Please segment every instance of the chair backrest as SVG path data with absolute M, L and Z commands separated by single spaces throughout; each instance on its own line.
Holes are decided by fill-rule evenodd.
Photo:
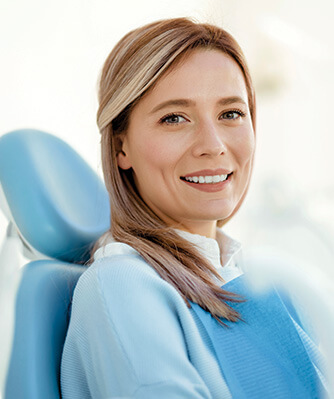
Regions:
M 84 267 L 63 262 L 48 260 L 32 261 L 24 267 L 16 301 L 15 330 L 11 357 L 7 377 L 5 393 L 5 399 L 21 398 L 22 399 L 41 398 L 60 399 L 60 364 L 63 344 L 65 339 L 69 318 L 69 313 L 72 293 L 78 278 L 85 269 Z
M 7 376 L 4 399 L 56 399 L 60 398 L 59 374 L 62 349 L 68 325 L 72 293 L 78 279 L 86 268 L 84 264 L 89 258 L 90 248 L 99 236 L 109 228 L 110 219 L 108 195 L 102 182 L 95 173 L 78 154 L 59 138 L 40 131 L 25 129 L 6 134 L 0 138 L 0 176 L 1 190 L 4 195 L 10 221 L 32 255 L 31 259 L 37 259 L 23 266 L 21 278 L 16 297 L 15 324 L 12 351 Z

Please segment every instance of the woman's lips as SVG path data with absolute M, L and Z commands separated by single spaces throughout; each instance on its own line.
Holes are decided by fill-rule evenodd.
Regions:
M 229 172 L 226 170 L 218 169 L 214 171 L 210 171 L 210 175 L 209 173 L 204 174 L 204 170 L 200 171 L 202 174 L 197 174 L 198 172 L 186 175 L 181 177 L 181 180 L 188 185 L 198 190 L 206 192 L 217 192 L 223 190 L 225 186 L 229 184 L 231 180 L 233 172 Z M 216 173 L 222 171 L 226 173 Z

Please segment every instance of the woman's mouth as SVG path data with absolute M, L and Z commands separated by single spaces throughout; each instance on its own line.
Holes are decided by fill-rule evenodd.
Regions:
M 214 184 L 226 181 L 232 174 L 234 172 L 230 172 L 232 173 L 226 174 L 208 175 L 204 176 L 198 175 L 200 176 L 191 176 L 185 177 L 181 176 L 180 179 L 191 183 L 200 184 Z
M 182 180 L 186 180 L 186 181 L 198 184 L 208 184 L 217 183 L 225 181 L 228 177 L 230 175 L 226 174 L 220 174 L 222 175 L 204 176 L 199 176 L 185 177 L 181 177 Z
M 233 172 L 227 174 L 204 175 L 182 176 L 179 178 L 183 181 L 188 185 L 193 187 L 202 191 L 213 192 L 222 190 L 231 179 Z

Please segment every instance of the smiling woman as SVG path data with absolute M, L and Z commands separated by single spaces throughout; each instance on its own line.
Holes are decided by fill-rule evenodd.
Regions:
M 255 146 L 255 97 L 251 80 L 241 49 L 231 35 L 222 29 L 208 24 L 199 24 L 183 18 L 155 22 L 130 32 L 114 48 L 105 62 L 100 79 L 98 122 L 102 137 L 102 158 L 105 182 L 110 196 L 111 214 L 111 229 L 96 243 L 92 256 L 92 264 L 80 279 L 75 290 L 70 323 L 63 354 L 61 376 L 63 398 L 174 398 L 316 398 L 320 389 L 319 371 L 313 364 L 314 349 L 298 321 L 298 316 L 291 304 L 284 304 L 275 290 L 265 296 L 255 297 L 244 284 L 239 256 L 240 244 L 230 238 L 220 228 L 237 212 L 245 197 L 251 176 Z

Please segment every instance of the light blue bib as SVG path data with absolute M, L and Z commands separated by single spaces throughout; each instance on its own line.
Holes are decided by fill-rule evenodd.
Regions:
M 196 304 L 192 304 L 193 309 L 201 321 L 211 340 L 223 375 L 234 399 L 312 399 L 321 398 L 321 384 L 314 367 L 302 342 L 286 307 L 278 293 L 274 290 L 264 294 L 255 294 L 248 288 L 243 275 L 223 285 L 224 289 L 237 294 L 247 300 L 242 303 L 228 303 L 240 313 L 243 320 L 235 323 L 226 321 L 227 327 L 223 327 L 206 311 Z M 290 315 L 296 319 L 296 313 Z

